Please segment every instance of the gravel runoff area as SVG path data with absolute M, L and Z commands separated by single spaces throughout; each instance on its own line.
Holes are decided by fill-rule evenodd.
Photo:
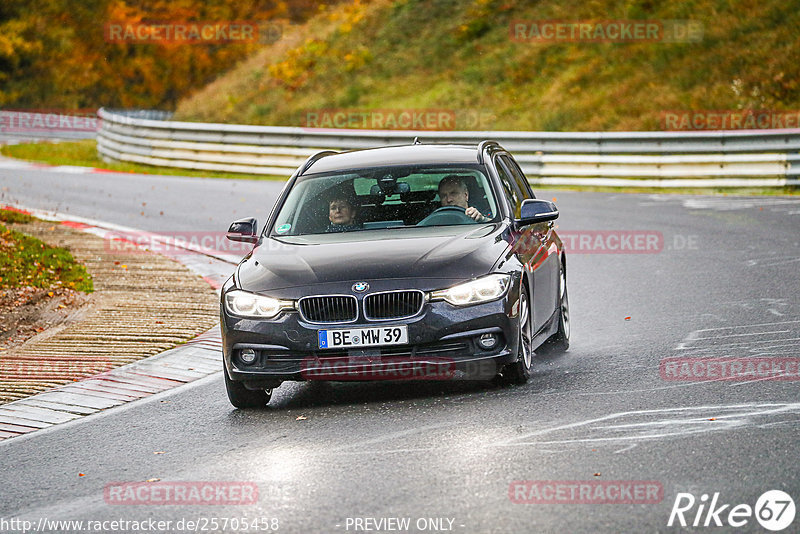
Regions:
M 218 321 L 218 302 L 215 290 L 202 278 L 178 262 L 155 253 L 112 246 L 105 239 L 83 232 L 69 224 L 36 221 L 30 224 L 9 226 L 40 239 L 49 245 L 67 248 L 76 260 L 84 264 L 94 280 L 94 291 L 83 305 L 61 323 L 8 350 L 0 350 L 0 405 L 152 356 L 190 340 L 213 327 Z

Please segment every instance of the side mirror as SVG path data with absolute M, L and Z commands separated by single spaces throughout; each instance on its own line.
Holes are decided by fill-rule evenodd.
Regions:
M 554 203 L 550 201 L 537 199 L 527 199 L 522 202 L 519 219 L 515 221 L 518 225 L 526 225 L 540 223 L 554 220 L 559 217 L 559 213 Z
M 246 218 L 235 221 L 231 224 L 226 235 L 227 239 L 234 241 L 253 243 L 257 243 L 259 238 L 257 231 L 257 220 L 254 218 Z

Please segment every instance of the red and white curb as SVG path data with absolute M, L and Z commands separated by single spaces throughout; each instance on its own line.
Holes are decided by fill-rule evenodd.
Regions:
M 186 384 L 219 372 L 222 368 L 221 334 L 218 325 L 183 345 L 159 354 L 91 377 L 0 406 L 0 441 L 64 423 Z M 240 258 L 186 246 L 180 253 L 166 254 L 202 276 L 210 284 L 218 290 L 230 274 Z M 160 239 L 158 235 L 100 221 L 52 212 L 26 208 L 18 205 L 9 207 L 29 213 L 40 219 L 57 222 L 105 238 L 119 233 L 147 235 L 151 239 Z
M 222 363 L 220 328 L 216 327 L 184 345 L 140 361 L 23 399 L 0 406 L 0 439 L 6 439 L 67 422 L 189 383 L 220 371 Z
M 113 173 L 124 173 L 124 171 L 116 171 L 108 169 L 78 166 L 62 165 L 54 165 L 24 161 L 11 158 L 2 157 L 0 160 L 0 169 L 29 170 L 45 170 L 62 173 L 71 174 Z
M 4 205 L 0 204 L 0 208 L 18 210 L 43 220 L 52 221 L 109 240 L 109 247 L 117 240 L 127 241 L 126 245 L 145 251 L 149 249 L 145 246 L 138 246 L 137 243 L 149 243 L 156 246 L 158 253 L 179 262 L 201 276 L 216 289 L 228 278 L 243 255 L 231 254 L 194 243 L 182 242 L 174 237 L 83 217 L 44 210 L 29 208 L 15 204 Z

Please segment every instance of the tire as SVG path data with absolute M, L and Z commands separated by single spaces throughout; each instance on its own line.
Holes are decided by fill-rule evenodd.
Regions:
M 518 338 L 517 361 L 507 365 L 504 369 L 503 374 L 504 382 L 519 385 L 526 383 L 530 379 L 533 352 L 531 348 L 531 339 L 532 329 L 530 317 L 530 307 L 528 301 L 527 288 L 523 285 L 521 289 L 519 303 L 520 324 Z
M 568 294 L 566 280 L 566 270 L 564 264 L 562 263 L 560 282 L 558 305 L 559 306 L 558 329 L 545 343 L 545 347 L 548 352 L 565 352 L 570 347 L 570 320 Z
M 264 407 L 269 403 L 272 393 L 272 389 L 258 390 L 251 390 L 246 388 L 243 382 L 233 381 L 229 376 L 226 368 L 224 368 L 224 376 L 226 389 L 229 400 L 234 407 L 243 409 L 246 408 L 253 408 Z

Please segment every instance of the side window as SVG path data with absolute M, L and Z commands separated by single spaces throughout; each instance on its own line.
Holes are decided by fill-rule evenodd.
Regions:
M 516 162 L 509 156 L 504 155 L 499 157 L 503 163 L 514 178 L 515 182 L 522 193 L 524 198 L 535 198 L 535 196 L 526 177 Z
M 512 176 L 499 160 L 499 158 L 495 158 L 494 163 L 502 184 L 504 192 L 513 211 L 514 217 L 519 217 L 521 205 L 523 198 L 522 194 L 517 187 Z

